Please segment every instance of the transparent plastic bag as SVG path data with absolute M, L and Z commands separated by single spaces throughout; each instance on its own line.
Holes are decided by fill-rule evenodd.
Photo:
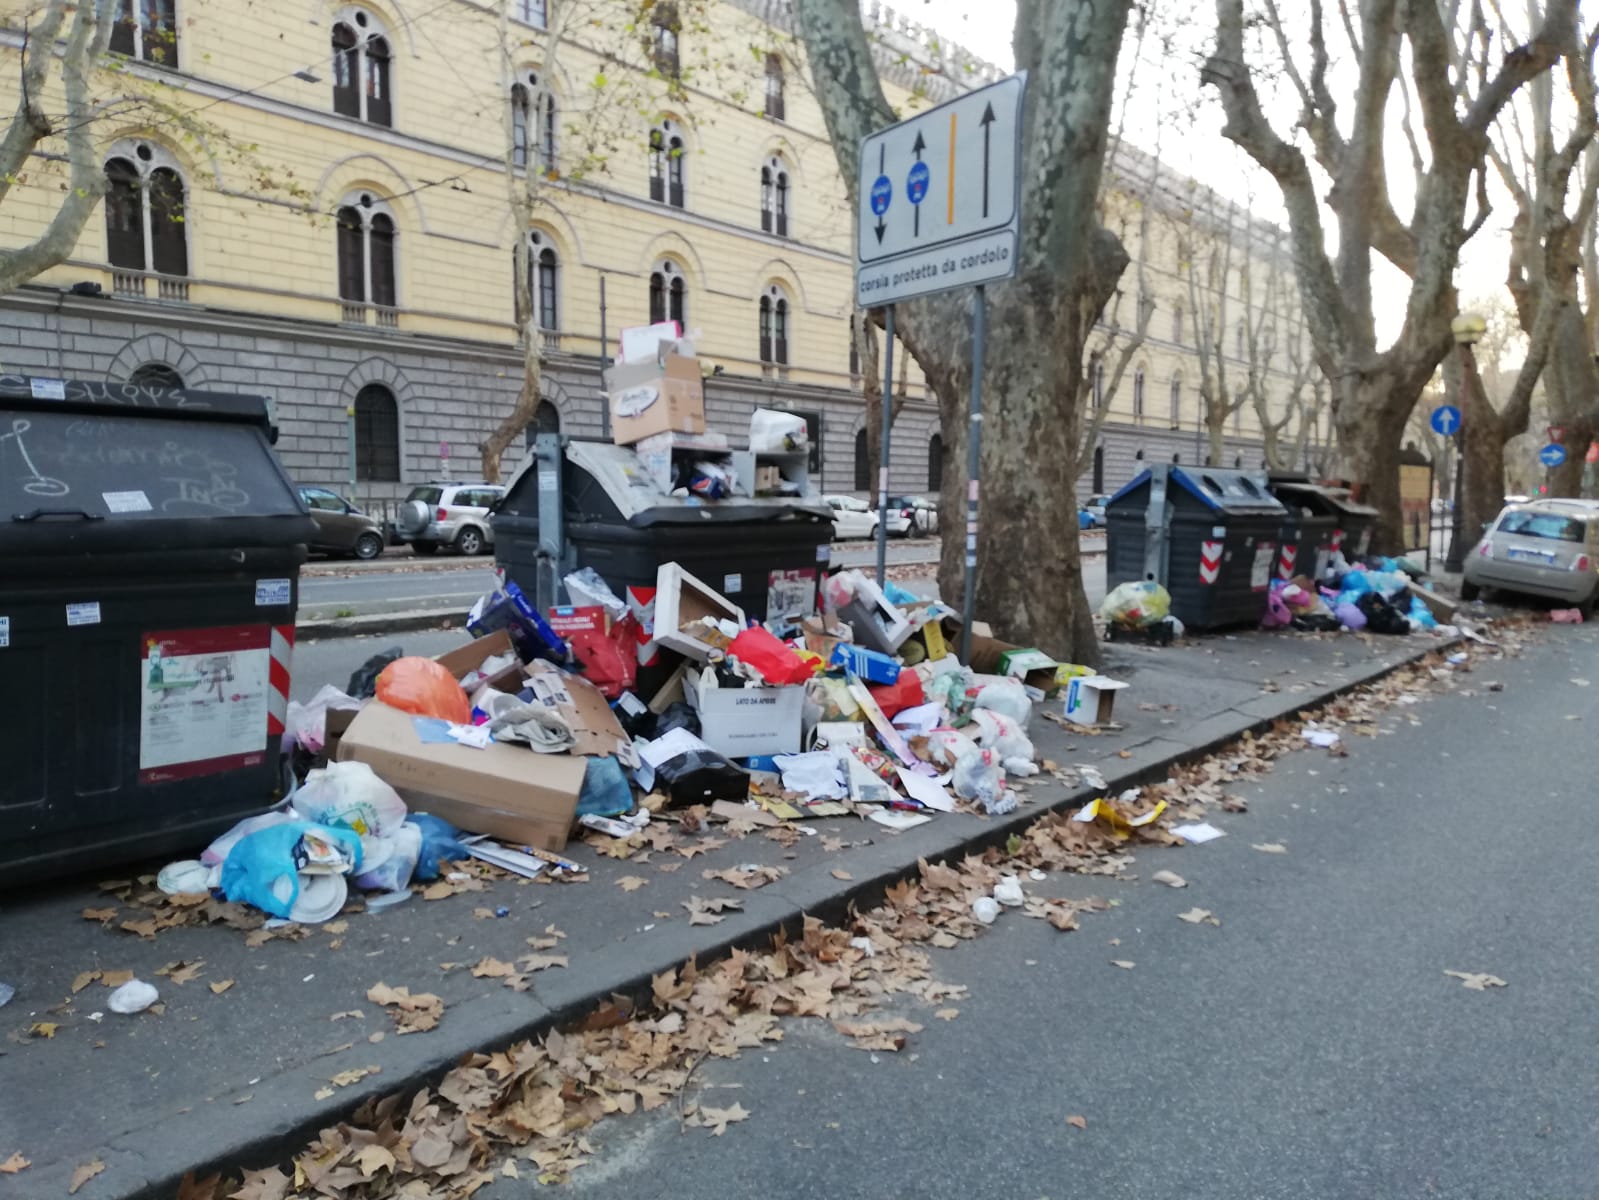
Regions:
M 397 832 L 406 820 L 408 810 L 404 800 L 363 761 L 341 761 L 308 773 L 306 780 L 291 798 L 294 809 L 304 819 L 325 826 L 347 829 L 364 836 L 387 837 Z
M 1006 790 L 1003 769 L 996 754 L 988 750 L 978 750 L 964 755 L 955 764 L 952 781 L 956 794 L 964 799 L 978 802 L 990 815 L 1000 815 L 1014 810 L 1017 804 L 1014 795 Z
M 1006 716 L 1024 728 L 1030 718 L 1032 705 L 1021 679 L 1007 678 L 986 684 L 978 690 L 974 703 L 974 708 L 991 710 Z
M 1136 629 L 1153 625 L 1170 614 L 1171 597 L 1164 587 L 1152 581 L 1131 581 L 1119 585 L 1109 593 L 1101 603 L 1099 614 L 1106 622 Z

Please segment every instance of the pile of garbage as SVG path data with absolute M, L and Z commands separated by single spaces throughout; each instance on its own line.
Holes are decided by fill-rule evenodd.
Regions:
M 1336 632 L 1344 629 L 1390 635 L 1436 631 L 1453 617 L 1456 604 L 1425 585 L 1426 571 L 1409 558 L 1375 557 L 1352 564 L 1339 552 L 1332 553 L 1318 585 L 1306 576 L 1272 581 L 1261 623 L 1262 629 L 1291 629 L 1310 632 Z

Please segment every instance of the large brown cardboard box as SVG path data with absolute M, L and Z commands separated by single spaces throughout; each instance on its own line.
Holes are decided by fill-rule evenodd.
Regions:
M 665 432 L 700 434 L 705 432 L 703 383 L 699 361 L 693 357 L 668 352 L 661 361 L 617 364 L 607 371 L 605 379 L 614 442 L 619 445 L 632 445 L 649 436 Z
M 561 851 L 574 820 L 587 762 L 583 756 L 538 754 L 524 746 L 495 744 L 483 750 L 456 744 L 424 744 L 416 732 L 412 715 L 373 700 L 362 709 L 339 740 L 338 759 L 366 762 L 378 776 L 395 789 L 413 810 L 433 813 L 468 832 L 488 834 L 512 844 Z

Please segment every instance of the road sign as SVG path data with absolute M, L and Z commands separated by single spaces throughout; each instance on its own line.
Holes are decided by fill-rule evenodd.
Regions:
M 1452 405 L 1440 405 L 1432 410 L 1430 417 L 1430 425 L 1435 432 L 1446 437 L 1451 437 L 1459 430 L 1462 418 L 1460 409 Z
M 1564 447 L 1558 444 L 1550 443 L 1540 450 L 1538 457 L 1541 464 L 1548 468 L 1555 468 L 1565 464 L 1567 457 L 1567 453 Z
M 1585 462 L 1588 464 L 1594 464 L 1599 463 L 1599 441 L 1592 441 L 1585 455 Z
M 857 232 L 857 303 L 862 307 L 875 307 L 922 295 L 1009 278 L 1015 273 L 1019 233 L 1021 120 L 1026 78 L 1024 71 L 867 136 L 861 146 Z
M 1566 431 L 1564 426 L 1551 425 L 1546 428 L 1546 433 L 1551 443 L 1563 444 Z

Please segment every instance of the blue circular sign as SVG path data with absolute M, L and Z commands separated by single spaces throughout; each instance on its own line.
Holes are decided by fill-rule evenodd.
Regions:
M 1548 468 L 1554 468 L 1563 465 L 1567 459 L 1567 451 L 1563 446 L 1555 443 L 1549 443 L 1539 453 L 1539 461 Z
M 926 163 L 918 162 L 911 167 L 907 177 L 907 195 L 911 203 L 919 205 L 927 194 L 930 178 L 930 171 Z
M 875 215 L 882 216 L 886 212 L 890 205 L 892 197 L 892 181 L 885 175 L 879 175 L 873 183 L 870 190 L 869 197 L 871 209 Z
M 1451 405 L 1440 405 L 1432 410 L 1430 417 L 1430 424 L 1434 432 L 1446 437 L 1453 436 L 1460 428 L 1462 421 L 1461 411 L 1458 407 Z

